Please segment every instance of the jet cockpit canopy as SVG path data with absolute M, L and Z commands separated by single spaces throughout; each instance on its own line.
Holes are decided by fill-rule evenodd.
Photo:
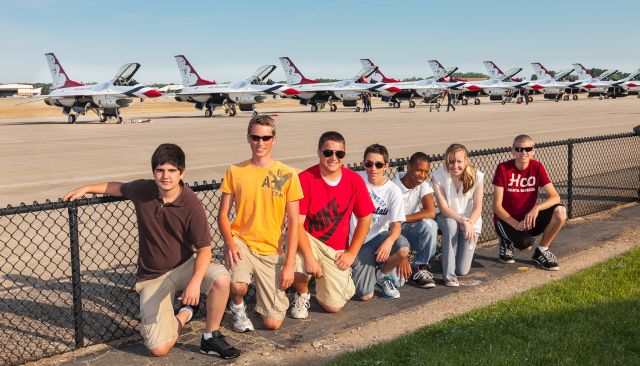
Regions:
M 113 80 L 113 84 L 119 86 L 130 86 L 138 84 L 133 78 L 134 75 L 141 66 L 139 63 L 129 63 L 124 65 L 117 71 Z
M 276 65 L 266 65 L 259 67 L 248 79 L 248 81 L 252 84 L 262 84 L 269 75 L 276 69 Z

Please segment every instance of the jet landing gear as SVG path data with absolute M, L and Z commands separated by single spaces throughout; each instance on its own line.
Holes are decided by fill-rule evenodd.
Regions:
M 68 117 L 68 123 L 71 124 L 75 124 L 76 122 L 76 115 L 74 114 L 69 114 Z
M 409 102 L 409 108 L 415 108 L 416 106 L 416 105 L 415 101 L 411 100 Z
M 336 112 L 337 110 L 337 105 L 332 103 L 330 101 L 328 102 L 330 109 L 331 112 Z
M 213 116 L 213 109 L 211 108 L 207 108 L 205 111 L 205 117 L 209 118 Z

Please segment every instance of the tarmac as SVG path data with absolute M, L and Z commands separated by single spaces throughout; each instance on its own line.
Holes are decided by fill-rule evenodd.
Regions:
M 509 280 L 531 274 L 543 282 L 557 280 L 576 268 L 570 265 L 571 259 L 587 252 L 604 252 L 614 255 L 639 245 L 638 232 L 640 225 L 640 205 L 633 203 L 621 208 L 583 218 L 572 219 L 560 233 L 551 249 L 559 257 L 560 271 L 551 272 L 536 268 L 530 257 L 530 253 L 516 253 L 516 264 L 502 264 L 497 259 L 497 244 L 485 243 L 477 249 L 470 275 L 460 279 L 460 288 L 449 288 L 442 285 L 440 263 L 433 261 L 432 266 L 438 286 L 433 289 L 422 289 L 408 285 L 401 287 L 401 299 L 389 300 L 376 296 L 369 302 L 349 301 L 341 313 L 335 314 L 324 314 L 313 298 L 309 318 L 302 320 L 295 320 L 287 317 L 281 329 L 274 331 L 264 330 L 255 312 L 249 312 L 257 329 L 253 332 L 239 334 L 231 331 L 231 315 L 226 313 L 223 323 L 223 331 L 230 343 L 242 350 L 243 354 L 239 359 L 226 361 L 199 353 L 200 332 L 203 326 L 203 319 L 191 321 L 175 347 L 165 358 L 150 357 L 138 335 L 109 345 L 98 345 L 39 361 L 33 364 L 109 366 L 117 365 L 247 365 L 318 364 L 337 354 L 357 348 L 339 341 L 346 337 L 378 339 L 377 335 L 369 333 L 369 325 L 392 317 L 401 318 L 415 328 L 421 326 L 420 319 L 428 323 L 438 320 L 434 308 L 442 299 L 454 304 L 464 297 L 474 296 L 474 292 L 490 292 L 495 286 L 508 285 Z M 627 241 L 627 246 L 612 253 L 611 247 L 616 240 Z M 527 285 L 520 289 L 511 289 L 513 293 L 524 291 Z M 585 263 L 584 267 L 593 266 L 594 262 Z M 456 312 L 446 312 L 445 318 Z M 606 259 L 603 254 L 597 261 Z M 479 300 L 474 307 L 484 303 Z

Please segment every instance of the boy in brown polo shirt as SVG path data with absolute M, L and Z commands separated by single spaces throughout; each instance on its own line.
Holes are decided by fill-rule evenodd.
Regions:
M 81 186 L 65 195 L 64 200 L 75 200 L 88 193 L 122 196 L 131 200 L 135 204 L 139 233 L 139 247 L 137 281 L 135 288 L 140 296 L 141 334 L 149 351 L 155 356 L 165 356 L 178 340 L 181 329 L 193 316 L 193 307 L 198 305 L 200 293 L 207 294 L 207 308 L 206 327 L 201 340 L 201 353 L 214 354 L 226 359 L 239 356 L 240 352 L 227 343 L 219 328 L 228 298 L 230 278 L 228 273 L 222 265 L 212 263 L 210 232 L 203 205 L 194 193 L 182 181 L 185 171 L 185 155 L 179 146 L 172 144 L 161 144 L 150 158 L 154 180 L 135 180 L 127 183 L 111 182 Z M 178 314 L 174 316 L 172 300 L 176 291 L 183 291 L 180 300 L 185 306 L 181 308 Z

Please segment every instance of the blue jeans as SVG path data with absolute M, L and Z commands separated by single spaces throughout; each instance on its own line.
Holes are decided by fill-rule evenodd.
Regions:
M 402 224 L 401 235 L 403 236 L 409 241 L 411 249 L 415 251 L 416 255 L 413 262 L 413 266 L 429 264 L 430 259 L 434 256 L 436 249 L 436 243 L 438 227 L 437 223 L 431 219 L 423 219 L 416 222 Z
M 379 265 L 376 261 L 376 252 L 384 240 L 388 238 L 390 234 L 388 231 L 384 231 L 368 241 L 364 243 L 359 252 L 352 266 L 352 277 L 356 287 L 356 296 L 361 297 L 374 293 L 376 281 L 376 272 Z M 398 250 L 405 247 L 409 247 L 409 243 L 401 234 L 395 241 L 389 254 L 392 255 Z

